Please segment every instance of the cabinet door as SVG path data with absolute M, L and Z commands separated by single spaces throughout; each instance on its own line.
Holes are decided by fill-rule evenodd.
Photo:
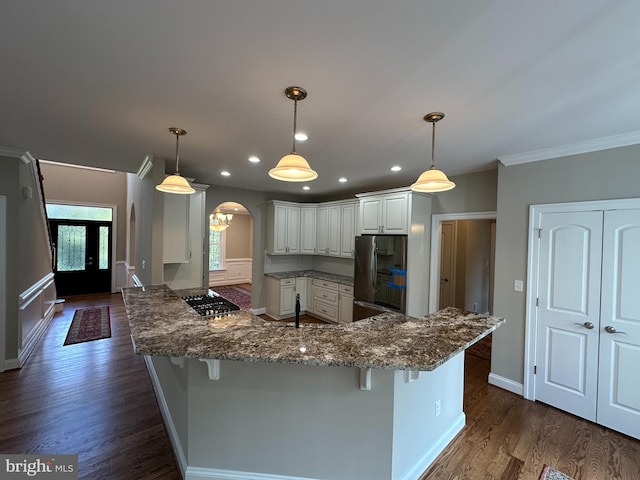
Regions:
M 300 305 L 301 311 L 307 311 L 307 277 L 296 277 L 295 294 L 300 296 Z M 295 303 L 295 298 L 294 301 Z
M 282 315 L 295 314 L 295 281 L 285 284 L 284 281 L 281 283 L 280 302 L 280 314 Z
M 339 285 L 339 314 L 338 319 L 339 323 L 351 323 L 353 320 L 353 287 L 345 285 Z
M 287 206 L 283 205 L 274 205 L 273 234 L 273 249 L 272 253 L 278 254 L 282 254 L 286 253 L 287 243 L 288 240 L 287 235 Z
M 329 207 L 328 214 L 328 254 L 334 256 L 340 256 L 341 240 L 341 205 L 334 205 Z
M 382 220 L 383 229 L 382 233 L 389 234 L 408 234 L 408 193 L 401 193 L 399 194 L 395 194 L 385 195 L 382 200 L 383 202 L 382 208 L 383 222 Z
M 378 196 L 373 197 L 361 198 L 360 204 L 361 234 L 373 234 L 380 233 L 380 228 L 382 225 L 382 197 Z
M 356 204 L 354 203 L 342 205 L 341 230 L 341 238 L 340 243 L 341 247 L 340 252 L 340 256 L 349 257 L 353 256 L 354 245 L 356 230 L 355 231 L 356 223 Z
M 286 226 L 286 239 L 287 237 L 286 253 L 293 254 L 300 253 L 300 207 L 292 206 L 287 206 L 286 209 L 287 213 Z
M 329 252 L 329 234 L 328 230 L 329 226 L 329 211 L 328 207 L 319 207 L 317 210 L 317 230 L 316 241 L 317 253 L 323 255 L 327 255 Z
M 189 243 L 189 195 L 164 194 L 163 238 L 163 263 L 189 263 Z
M 315 207 L 302 207 L 300 213 L 300 253 L 305 254 L 316 254 L 316 245 L 317 237 L 316 239 L 317 217 L 316 219 L 317 208 Z

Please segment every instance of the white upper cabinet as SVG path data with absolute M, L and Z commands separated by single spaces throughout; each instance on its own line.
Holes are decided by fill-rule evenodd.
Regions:
M 266 228 L 267 232 L 266 245 L 266 249 L 269 254 L 300 254 L 300 208 L 297 204 L 293 204 L 281 202 L 271 202 L 266 205 Z
M 361 234 L 408 234 L 409 202 L 409 192 L 395 192 L 361 197 L 360 202 L 360 208 Z
M 347 257 L 352 258 L 353 252 L 355 235 L 359 233 L 359 218 L 358 214 L 360 202 L 356 200 L 349 200 L 314 204 L 310 204 L 276 201 L 271 201 L 266 204 L 266 252 L 271 255 L 317 255 Z
M 301 206 L 300 211 L 300 254 L 316 254 L 317 213 L 317 208 L 314 204 L 313 206 Z
M 317 248 L 316 253 L 321 255 L 340 256 L 341 225 L 341 204 L 320 205 L 317 209 Z
M 172 263 L 189 263 L 189 213 L 190 195 L 164 194 L 163 250 L 163 263 L 167 264 Z
M 341 223 L 340 256 L 352 258 L 355 244 L 355 237 L 357 233 L 358 208 L 359 204 L 355 202 L 341 204 Z

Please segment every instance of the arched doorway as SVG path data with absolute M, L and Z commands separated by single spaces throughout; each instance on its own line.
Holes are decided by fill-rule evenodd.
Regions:
M 234 202 L 222 202 L 210 213 L 209 244 L 209 287 L 236 285 L 245 285 L 250 289 L 252 281 L 252 260 L 254 224 L 253 218 L 247 209 L 242 204 Z M 215 222 L 211 222 L 211 215 L 215 216 L 218 211 L 223 215 L 231 215 L 232 217 L 227 228 L 221 229 L 216 227 Z
M 208 258 L 209 272 L 209 287 L 232 302 L 244 309 L 251 309 L 252 269 L 252 260 L 254 224 L 253 217 L 243 205 L 235 202 L 222 202 L 209 215 L 209 254 Z

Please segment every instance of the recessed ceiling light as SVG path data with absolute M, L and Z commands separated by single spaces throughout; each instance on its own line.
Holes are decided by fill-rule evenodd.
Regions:
M 402 170 L 402 167 L 398 165 L 395 165 L 391 167 L 390 170 L 394 172 L 397 172 Z
M 252 163 L 260 163 L 260 159 L 256 156 L 252 156 L 248 158 L 248 161 Z
M 302 132 L 297 132 L 295 135 L 295 139 L 299 141 L 305 141 L 309 139 L 308 135 Z
M 337 180 L 341 183 L 345 183 L 347 182 L 347 178 L 343 177 L 342 177 Z
M 310 190 L 310 187 L 307 185 L 303 186 L 302 189 L 306 191 Z
M 225 170 L 220 172 L 221 175 L 227 177 L 231 175 L 228 171 Z

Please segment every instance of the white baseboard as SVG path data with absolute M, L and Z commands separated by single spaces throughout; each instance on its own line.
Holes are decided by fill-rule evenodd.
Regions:
M 523 397 L 524 388 L 523 384 L 492 373 L 490 373 L 488 377 L 488 383 L 516 394 Z
M 26 339 L 23 340 L 23 348 L 18 351 L 18 368 L 20 368 L 24 365 L 31 354 L 46 331 L 55 313 L 54 304 L 51 304 L 45 313 L 43 318 L 39 320 L 37 324 L 29 333 Z
M 192 467 L 188 467 L 184 480 L 320 480 L 307 477 L 288 476 L 250 472 L 215 469 Z
M 14 358 L 10 359 L 6 359 L 4 362 L 4 371 L 9 370 L 22 368 L 20 362 L 18 358 Z
M 402 478 L 402 480 L 413 480 L 419 478 L 422 473 L 431 465 L 438 456 L 448 445 L 459 432 L 464 428 L 466 421 L 466 416 L 462 411 L 459 416 L 451 426 L 423 456 Z
M 168 435 L 178 462 L 181 473 L 183 479 L 187 480 L 186 472 L 188 467 L 186 457 L 181 443 L 165 397 L 161 388 L 160 383 L 151 358 L 145 354 L 144 359 L 147 366 L 158 403 Z
M 266 309 L 265 307 L 261 307 L 261 308 L 252 309 L 250 310 L 252 314 L 257 315 L 266 314 Z

